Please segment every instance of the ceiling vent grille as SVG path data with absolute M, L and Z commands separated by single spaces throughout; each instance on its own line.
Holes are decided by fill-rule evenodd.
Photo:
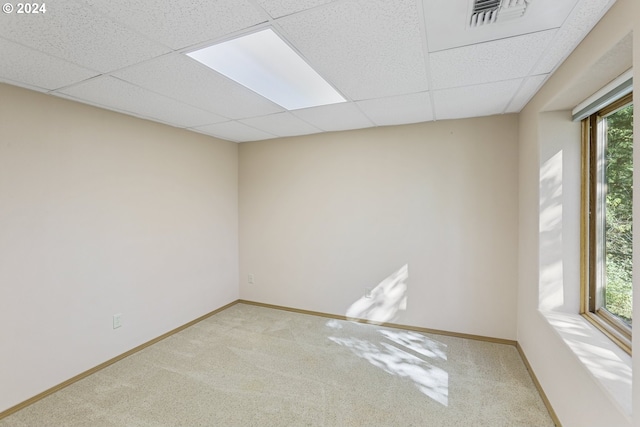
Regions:
M 523 16 L 531 0 L 474 0 L 472 13 L 469 23 L 470 27 L 477 27 L 498 22 L 503 22 L 513 20 Z

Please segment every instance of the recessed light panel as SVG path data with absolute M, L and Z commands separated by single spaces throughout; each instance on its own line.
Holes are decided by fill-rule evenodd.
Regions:
M 270 28 L 188 53 L 187 55 L 218 72 L 289 110 L 345 102 L 344 98 L 312 68 L 286 43 Z

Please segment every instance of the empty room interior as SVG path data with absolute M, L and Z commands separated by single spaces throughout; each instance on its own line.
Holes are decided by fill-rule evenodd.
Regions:
M 640 2 L 636 0 L 251 0 L 182 1 L 66 0 L 24 4 L 9 0 L 0 18 L 0 425 L 487 425 L 640 426 L 640 387 L 633 387 L 634 358 L 631 319 L 639 305 L 630 298 L 640 279 L 627 282 L 625 314 L 610 313 L 612 279 L 599 283 L 598 229 L 599 184 L 597 148 L 584 148 L 601 136 L 600 123 L 631 105 L 634 71 L 640 68 Z M 636 184 L 628 211 L 640 203 Z M 628 277 L 633 263 L 628 242 Z M 629 133 L 640 121 L 631 115 Z M 127 362 L 137 374 L 124 374 Z M 187 365 L 171 369 L 178 358 Z

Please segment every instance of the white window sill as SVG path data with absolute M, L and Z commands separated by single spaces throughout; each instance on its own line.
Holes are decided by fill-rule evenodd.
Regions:
M 631 418 L 632 410 L 632 358 L 596 328 L 580 315 L 560 312 L 540 310 L 540 312 L 571 350 L 580 362 L 589 372 L 596 382 L 627 417 Z

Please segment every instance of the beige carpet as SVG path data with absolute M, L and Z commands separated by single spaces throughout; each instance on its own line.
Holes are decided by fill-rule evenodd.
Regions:
M 360 324 L 241 304 L 237 304 L 167 339 L 66 388 L 0 421 L 0 427 L 45 426 L 491 426 L 554 426 L 516 349 L 511 346 Z

